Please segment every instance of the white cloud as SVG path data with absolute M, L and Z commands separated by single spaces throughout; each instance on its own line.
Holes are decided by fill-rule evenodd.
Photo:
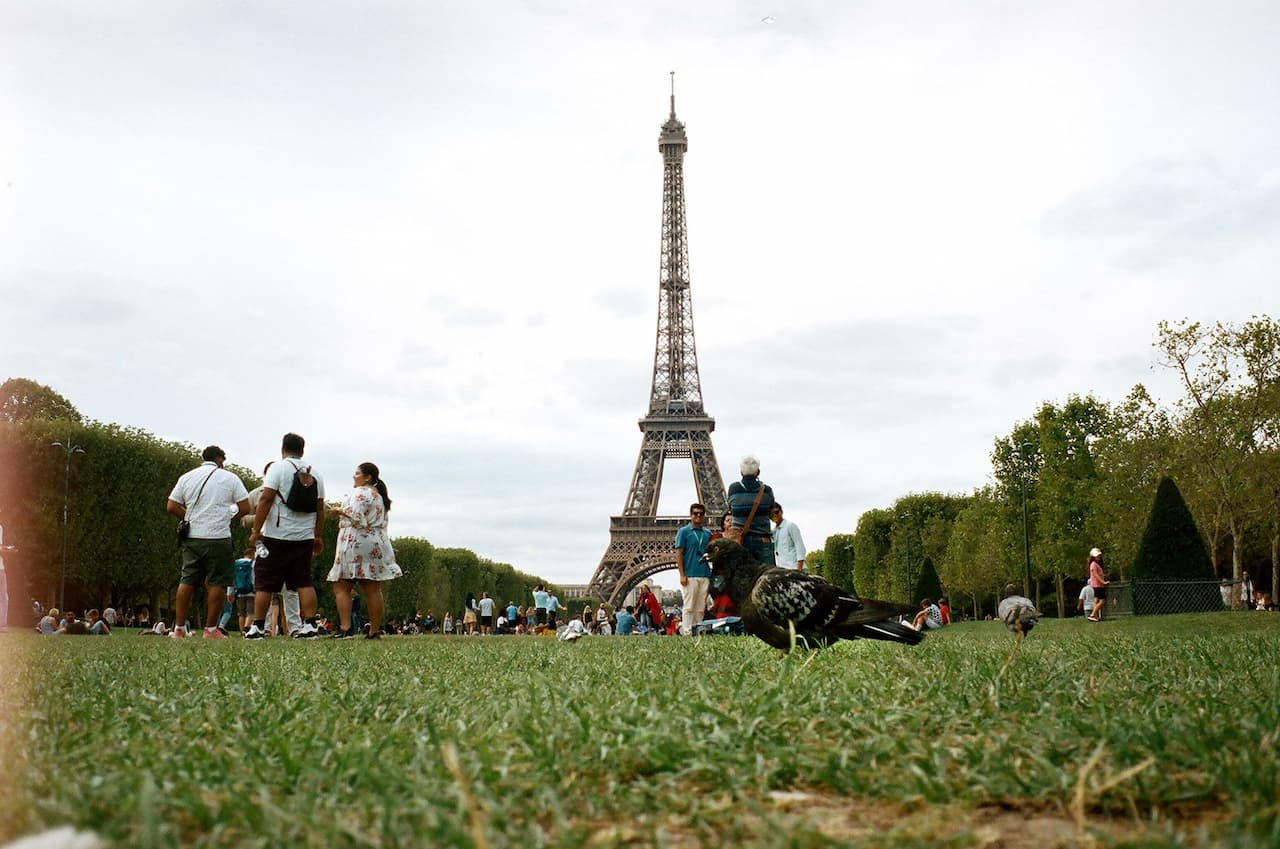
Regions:
M 284 430 L 304 432 L 316 463 L 340 486 L 357 461 L 378 461 L 394 491 L 393 532 L 424 535 L 566 583 L 591 577 L 632 474 L 652 372 L 661 190 L 657 132 L 668 111 L 667 70 L 676 69 L 677 109 L 691 136 L 686 172 L 695 319 L 703 385 L 726 478 L 742 453 L 755 451 L 811 546 L 854 527 L 858 514 L 913 489 L 965 490 L 985 482 L 991 440 L 1045 401 L 1087 391 L 1118 401 L 1135 381 L 1163 382 L 1148 369 L 1155 322 L 1166 318 L 1235 319 L 1275 309 L 1278 114 L 1271 104 L 1280 18 L 1271 3 L 1175 4 L 1155 18 L 1146 3 L 872 6 L 811 0 L 768 9 L 730 0 L 699 4 L 333 3 L 62 2 L 4 6 L 0 29 L 0 296 L 7 321 L 0 345 L 4 373 L 50 383 L 91 416 L 198 443 L 216 441 L 253 468 L 270 459 Z M 662 504 L 681 509 L 693 490 L 686 471 L 669 470 Z

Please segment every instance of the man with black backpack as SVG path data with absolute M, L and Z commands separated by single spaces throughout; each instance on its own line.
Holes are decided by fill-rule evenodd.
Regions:
M 254 565 L 254 584 L 255 596 L 253 622 L 245 633 L 247 639 L 262 639 L 265 635 L 265 620 L 272 594 L 280 592 L 285 584 L 298 593 L 304 623 L 296 636 L 304 639 L 320 636 L 316 623 L 317 601 L 311 569 L 312 560 L 323 548 L 324 506 L 324 483 L 302 459 L 306 441 L 298 434 L 288 433 L 282 438 L 281 461 L 272 464 L 266 473 L 249 541 L 256 549 L 257 556 Z

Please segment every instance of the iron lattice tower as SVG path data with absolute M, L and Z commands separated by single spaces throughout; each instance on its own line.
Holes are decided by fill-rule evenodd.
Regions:
M 674 535 L 688 516 L 663 517 L 657 515 L 665 460 L 690 459 L 697 499 L 707 506 L 709 523 L 718 522 L 727 505 L 724 485 L 710 437 L 716 422 L 706 413 L 701 392 L 693 323 L 682 159 L 689 148 L 684 124 L 676 118 L 673 80 L 669 118 L 661 127 L 658 143 L 663 162 L 663 189 L 657 330 L 653 374 L 648 412 L 639 422 L 643 442 L 621 516 L 611 516 L 610 543 L 590 583 L 592 594 L 618 605 L 635 585 L 650 575 L 675 566 Z

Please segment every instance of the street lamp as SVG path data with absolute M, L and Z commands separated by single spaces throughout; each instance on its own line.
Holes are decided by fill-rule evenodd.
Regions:
M 1029 549 L 1028 513 L 1026 492 L 1027 456 L 1027 451 L 1036 449 L 1034 443 L 1028 441 L 1016 446 L 1015 451 L 1019 459 L 1019 479 L 1022 503 L 1022 518 L 1024 537 L 1024 595 L 1030 599 L 1031 593 L 1031 573 Z
M 65 609 L 65 591 L 69 493 L 69 475 L 72 456 L 77 453 L 82 454 L 86 453 L 82 447 L 74 445 L 70 439 L 65 442 L 55 442 L 50 444 L 54 447 L 61 448 L 65 454 L 63 530 L 62 539 L 60 582 L 58 605 L 60 609 Z
M 910 533 L 907 527 L 907 523 L 912 514 L 909 512 L 905 512 L 899 515 L 903 523 L 903 535 L 905 549 L 906 563 L 906 571 L 908 583 L 907 590 L 909 600 L 914 592 L 914 583 L 912 579 L 912 564 L 910 554 Z

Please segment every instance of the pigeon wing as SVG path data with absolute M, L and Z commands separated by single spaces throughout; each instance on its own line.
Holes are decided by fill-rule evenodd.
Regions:
M 862 606 L 858 599 L 816 576 L 794 570 L 774 568 L 764 572 L 756 582 L 751 594 L 752 603 L 763 618 L 783 628 L 790 622 L 795 622 L 798 630 L 820 630 L 855 616 Z

